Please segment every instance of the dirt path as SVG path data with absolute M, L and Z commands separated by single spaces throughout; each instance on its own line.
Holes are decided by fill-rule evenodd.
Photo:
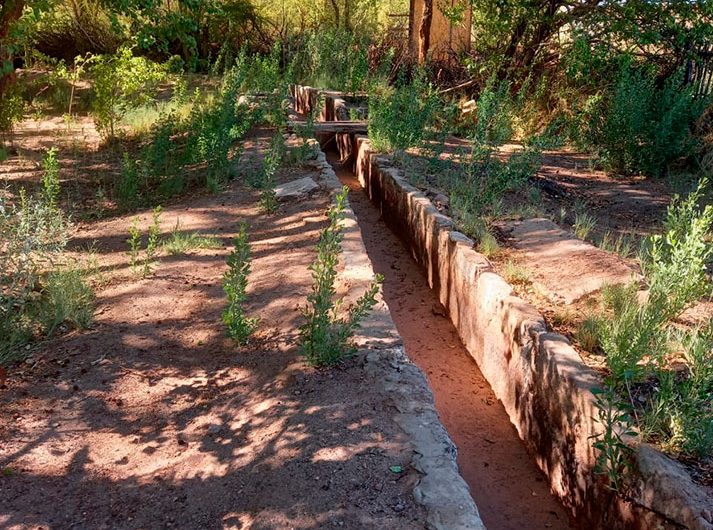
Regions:
M 125 242 L 129 216 L 84 227 L 74 241 L 75 249 L 95 241 L 100 263 L 110 281 L 98 292 L 96 321 L 90 330 L 50 342 L 32 354 L 31 362 L 11 369 L 6 386 L 0 388 L 0 525 L 4 529 L 194 528 L 276 529 L 379 528 L 401 530 L 423 528 L 424 511 L 410 497 L 417 473 L 407 468 L 412 456 L 401 430 L 390 421 L 390 405 L 366 380 L 366 372 L 356 358 L 344 368 L 322 373 L 307 368 L 297 354 L 296 331 L 300 323 L 299 305 L 304 303 L 311 282 L 307 267 L 314 257 L 314 243 L 325 222 L 326 196 L 284 205 L 274 218 L 256 211 L 256 192 L 236 187 L 221 195 L 194 199 L 167 209 L 163 214 L 164 234 L 180 219 L 182 229 L 218 235 L 225 246 L 221 249 L 193 251 L 184 256 L 163 256 L 150 277 L 138 280 L 128 267 Z M 254 342 L 240 349 L 226 339 L 220 316 L 225 303 L 220 283 L 231 241 L 241 219 L 249 222 L 254 261 L 250 284 L 250 313 L 262 317 Z M 391 466 L 403 466 L 403 473 L 390 470 Z M 143 213 L 144 228 L 150 215 Z
M 435 294 L 429 289 L 426 278 L 399 239 L 392 233 L 381 219 L 378 211 L 369 201 L 352 173 L 340 167 L 334 155 L 331 160 L 340 179 L 351 188 L 350 202 L 359 221 L 367 251 L 376 272 L 385 275 L 384 296 L 409 356 L 427 376 L 442 422 L 458 448 L 458 462 L 462 474 L 468 484 L 486 527 L 491 530 L 554 529 L 571 529 L 566 511 L 550 494 L 545 478 L 523 446 L 502 407 L 475 363 L 465 349 Z

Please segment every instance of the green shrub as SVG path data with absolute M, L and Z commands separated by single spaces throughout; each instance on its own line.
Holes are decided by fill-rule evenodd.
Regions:
M 512 135 L 512 101 L 510 95 L 510 87 L 508 83 L 496 84 L 495 78 L 491 78 L 487 85 L 479 94 L 476 106 L 476 122 L 475 129 L 472 134 L 474 139 L 479 143 L 498 145 L 510 139 Z
M 684 199 L 676 197 L 670 205 L 664 225 L 665 233 L 651 238 L 644 254 L 642 263 L 649 289 L 647 297 L 640 301 L 637 285 L 604 288 L 602 295 L 606 312 L 598 321 L 597 336 L 611 372 L 607 385 L 627 397 L 632 407 L 641 409 L 640 424 L 644 438 L 658 443 L 667 450 L 700 456 L 710 455 L 713 448 L 713 410 L 711 396 L 713 389 L 713 324 L 685 335 L 678 343 L 688 362 L 686 372 L 679 373 L 669 365 L 668 356 L 672 347 L 672 337 L 677 334 L 673 321 L 691 303 L 711 290 L 705 267 L 712 254 L 709 237 L 713 223 L 713 206 L 699 207 L 706 181 L 702 181 L 696 190 Z M 643 379 L 658 381 L 658 390 L 642 404 L 632 398 L 632 386 Z
M 337 276 L 337 268 L 343 235 L 341 222 L 343 218 L 348 188 L 344 188 L 335 198 L 336 204 L 328 211 L 329 225 L 321 232 L 317 248 L 317 258 L 310 267 L 313 279 L 312 292 L 308 297 L 308 305 L 303 312 L 306 322 L 300 328 L 300 352 L 313 366 L 329 366 L 337 363 L 347 354 L 353 350 L 350 341 L 361 322 L 375 304 L 377 295 L 383 278 L 378 274 L 367 290 L 347 311 L 346 316 L 340 317 L 342 300 L 336 297 L 335 283 Z
M 378 151 L 404 150 L 410 147 L 417 147 L 421 145 L 425 137 L 427 127 L 432 123 L 440 105 L 434 91 L 418 76 L 413 83 L 402 85 L 392 90 L 384 90 L 369 96 L 369 114 L 368 129 L 370 141 L 373 148 Z
M 260 197 L 260 206 L 265 212 L 270 214 L 276 212 L 279 206 L 276 198 L 274 177 L 282 162 L 286 149 L 283 134 L 278 131 L 273 137 L 270 147 L 263 161 L 260 177 L 260 186 L 261 190 Z
M 239 344 L 245 344 L 258 325 L 258 319 L 246 317 L 244 306 L 247 299 L 247 292 L 248 278 L 251 269 L 250 246 L 248 242 L 247 223 L 242 223 L 238 234 L 234 240 L 234 249 L 227 259 L 228 270 L 223 277 L 223 287 L 228 299 L 228 306 L 224 311 L 222 317 L 227 328 L 229 336 Z
M 131 209 L 140 203 L 140 180 L 139 169 L 135 161 L 125 152 L 123 155 L 121 167 L 121 174 L 116 186 L 116 199 L 120 207 L 126 209 Z
M 98 129 L 106 138 L 114 138 L 116 125 L 129 109 L 138 107 L 153 100 L 159 84 L 166 79 L 166 71 L 164 67 L 145 58 L 134 56 L 130 48 L 124 47 L 112 55 L 97 55 L 92 57 L 87 61 L 89 65 L 89 72 L 93 80 L 94 98 L 92 104 L 92 112 Z
M 141 257 L 141 250 L 142 242 L 141 231 L 138 225 L 138 218 L 135 218 L 128 229 L 129 237 L 126 241 L 129 247 L 128 253 L 130 258 L 130 264 L 134 273 L 140 273 L 142 277 L 146 277 L 152 273 L 158 251 L 160 250 L 160 220 L 162 209 L 160 205 L 152 209 L 152 222 L 148 229 L 148 234 L 143 259 Z
M 453 173 L 451 188 L 451 210 L 460 230 L 477 239 L 480 226 L 485 215 L 498 215 L 501 211 L 503 198 L 506 193 L 521 188 L 536 171 L 540 167 L 541 157 L 540 151 L 533 147 L 528 147 L 524 151 L 512 154 L 505 163 L 496 157 L 492 147 L 484 144 L 473 144 L 469 155 L 465 156 L 458 170 Z
M 189 163 L 207 163 L 206 184 L 216 190 L 230 175 L 230 164 L 233 159 L 239 157 L 239 150 L 232 149 L 235 142 L 243 137 L 252 125 L 252 114 L 249 107 L 238 101 L 239 90 L 245 79 L 244 65 L 238 65 L 225 75 L 217 97 L 195 103 L 187 125 L 186 158 Z
M 626 175 L 640 173 L 651 176 L 661 176 L 674 161 L 692 154 L 697 143 L 692 133 L 692 126 L 704 111 L 708 103 L 707 98 L 694 98 L 689 88 L 682 88 L 681 75 L 673 75 L 659 87 L 654 76 L 625 64 L 621 68 L 613 86 L 600 97 L 590 100 L 590 104 L 585 113 L 588 121 L 585 126 L 584 139 L 585 146 L 597 152 L 604 167 L 609 172 Z
M 62 297 L 61 288 L 52 289 L 53 282 L 61 272 L 64 261 L 63 251 L 68 240 L 70 225 L 60 209 L 55 206 L 52 199 L 57 193 L 53 183 L 49 188 L 52 192 L 39 198 L 28 197 L 21 189 L 19 202 L 13 204 L 0 197 L 0 258 L 0 363 L 4 364 L 22 357 L 22 347 L 43 331 L 41 315 L 52 306 L 55 295 Z M 80 317 L 75 317 L 74 307 L 69 303 L 66 314 L 70 320 L 75 319 L 80 325 L 84 320 Z
M 304 35 L 302 44 L 295 55 L 292 64 L 295 76 L 301 83 L 327 89 L 354 92 L 367 89 L 367 85 L 369 81 L 369 60 L 368 56 L 369 44 L 365 38 L 352 32 L 331 29 L 322 30 L 309 32 Z

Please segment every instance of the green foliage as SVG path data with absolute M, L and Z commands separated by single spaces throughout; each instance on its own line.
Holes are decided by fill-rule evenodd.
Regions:
M 160 249 L 160 220 L 162 209 L 160 205 L 152 209 L 152 222 L 148 229 L 148 234 L 143 259 L 141 256 L 142 237 L 138 218 L 134 218 L 129 228 L 129 237 L 126 241 L 128 245 L 129 249 L 130 264 L 134 273 L 140 274 L 142 278 L 150 275 L 153 271 L 157 254 Z
M 126 240 L 129 247 L 130 264 L 132 269 L 135 273 L 138 271 L 141 247 L 141 232 L 138 225 L 139 221 L 138 218 L 134 218 L 129 228 L 129 238 Z
M 669 452 L 685 454 L 700 458 L 705 458 L 713 454 L 713 377 L 713 321 L 709 321 L 704 327 L 683 334 L 681 344 L 687 363 L 687 373 L 681 374 L 671 371 L 663 371 L 658 375 L 659 382 L 658 391 L 651 396 L 646 412 L 643 418 L 642 433 L 648 438 L 657 441 Z
M 0 140 L 4 138 L 5 133 L 12 132 L 14 124 L 18 121 L 22 119 L 25 108 L 25 103 L 19 91 L 15 88 L 2 95 L 2 104 L 0 107 Z M 3 143 L 0 141 L 0 147 Z
M 692 125 L 702 114 L 708 103 L 707 98 L 693 98 L 690 88 L 681 88 L 681 75 L 670 76 L 660 88 L 653 75 L 625 64 L 621 68 L 613 86 L 600 97 L 594 99 L 584 113 L 588 122 L 585 127 L 583 144 L 597 152 L 605 169 L 613 173 L 626 175 L 639 173 L 656 177 L 661 176 L 672 163 L 683 157 L 691 155 L 696 147 L 696 141 L 692 134 Z
M 500 145 L 512 137 L 512 103 L 510 95 L 510 86 L 506 83 L 496 84 L 494 76 L 479 94 L 476 106 L 476 122 L 475 129 L 472 133 L 473 138 L 479 143 L 483 144 Z
M 351 32 L 340 30 L 322 30 L 307 32 L 302 38 L 302 42 L 292 62 L 296 79 L 301 83 L 328 89 L 350 92 L 354 93 L 368 88 L 369 78 L 368 39 Z
M 461 162 L 459 170 L 453 174 L 451 185 L 451 209 L 460 229 L 470 236 L 477 237 L 483 217 L 489 215 L 497 215 L 501 210 L 503 197 L 507 192 L 521 188 L 540 166 L 541 156 L 537 147 L 529 147 L 522 151 L 513 154 L 504 162 L 498 159 L 492 147 L 481 144 L 473 144 L 470 152 Z
M 711 290 L 706 273 L 706 265 L 713 254 L 713 249 L 708 239 L 713 223 L 713 206 L 708 205 L 701 210 L 699 205 L 709 181 L 703 178 L 695 190 L 685 200 L 678 196 L 674 197 L 668 209 L 664 225 L 664 234 L 653 236 L 648 247 L 648 255 L 642 264 L 650 286 L 650 298 L 666 300 L 665 317 L 671 318 L 681 312 L 686 305 Z
M 368 129 L 370 141 L 373 148 L 378 151 L 404 150 L 410 147 L 416 147 L 420 146 L 425 137 L 427 127 L 432 124 L 440 105 L 434 91 L 418 76 L 413 83 L 402 85 L 392 90 L 384 90 L 369 96 L 369 118 Z
M 274 187 L 275 185 L 274 178 L 277 170 L 281 165 L 286 149 L 283 134 L 278 131 L 273 137 L 270 147 L 263 161 L 260 178 L 260 186 L 261 190 L 260 197 L 260 205 L 264 212 L 271 214 L 277 211 L 279 204 L 278 204 Z
M 156 255 L 159 249 L 159 242 L 161 230 L 160 227 L 160 218 L 162 210 L 160 205 L 154 208 L 152 212 L 152 223 L 149 227 L 148 234 L 147 243 L 145 251 L 145 257 L 143 262 L 142 273 L 144 277 L 149 275 L 153 271 Z
M 223 277 L 223 287 L 228 299 L 228 306 L 223 313 L 222 318 L 228 330 L 229 336 L 239 344 L 245 344 L 258 325 L 258 318 L 250 318 L 245 315 L 244 305 L 247 299 L 247 293 L 248 277 L 251 269 L 250 246 L 248 241 L 247 224 L 241 223 L 239 232 L 234 241 L 234 249 L 227 259 L 228 270 Z
M 595 328 L 592 332 L 605 355 L 611 373 L 608 383 L 611 390 L 627 396 L 631 409 L 642 405 L 632 397 L 632 386 L 645 379 L 658 381 L 659 389 L 644 402 L 640 423 L 644 439 L 653 440 L 668 450 L 701 456 L 708 454 L 713 450 L 713 412 L 711 408 L 711 392 L 713 388 L 713 371 L 711 367 L 711 352 L 713 348 L 713 325 L 684 335 L 680 348 L 688 362 L 687 373 L 676 373 L 666 360 L 671 349 L 672 335 L 676 334 L 673 321 L 691 303 L 711 290 L 705 267 L 713 252 L 708 239 L 713 225 L 713 206 L 699 207 L 707 181 L 703 181 L 687 198 L 676 197 L 670 206 L 664 225 L 665 234 L 651 237 L 642 263 L 649 289 L 646 299 L 640 299 L 637 285 L 609 287 L 602 291 L 605 313 L 593 321 Z
M 43 302 L 39 307 L 39 320 L 42 324 L 46 335 L 52 335 L 60 325 L 69 324 L 76 328 L 83 329 L 90 325 L 93 317 L 93 293 L 85 278 L 85 273 L 81 268 L 69 265 L 51 271 L 43 278 L 42 293 Z
M 60 190 L 60 186 L 59 177 L 60 169 L 57 157 L 57 148 L 52 148 L 47 151 L 43 161 L 43 167 L 44 171 L 42 179 L 42 200 L 49 209 L 57 209 Z
M 167 74 L 164 67 L 145 58 L 134 56 L 130 48 L 124 47 L 112 55 L 99 55 L 88 58 L 89 72 L 93 80 L 94 96 L 92 103 L 92 110 L 97 128 L 106 137 L 112 139 L 115 135 L 116 124 L 129 109 L 138 107 L 152 101 L 159 84 L 166 79 Z
M 121 170 L 121 174 L 116 186 L 116 199 L 121 208 L 130 209 L 136 206 L 140 201 L 140 179 L 139 170 L 135 162 L 126 151 L 123 155 Z
M 216 236 L 206 236 L 196 232 L 184 232 L 180 230 L 180 223 L 177 221 L 176 225 L 168 238 L 162 243 L 162 247 L 169 255 L 178 255 L 187 253 L 189 250 L 200 249 L 213 249 L 221 247 L 221 242 Z
M 34 338 L 53 331 L 60 323 L 69 322 L 82 327 L 88 320 L 84 315 L 91 312 L 88 298 L 77 294 L 88 291 L 80 289 L 81 279 L 71 267 L 65 267 L 64 250 L 68 239 L 70 224 L 56 205 L 57 190 L 53 184 L 50 188 L 52 193 L 44 193 L 39 198 L 29 197 L 21 189 L 19 203 L 10 203 L 0 197 L 0 239 L 4 242 L 0 247 L 0 363 L 7 363 L 22 357 L 22 347 Z M 47 316 L 49 311 L 54 311 L 54 315 L 50 320 Z
M 249 107 L 238 100 L 239 92 L 247 74 L 244 64 L 238 64 L 225 75 L 218 95 L 214 98 L 196 102 L 187 125 L 186 157 L 189 163 L 207 163 L 206 185 L 217 189 L 230 175 L 230 162 L 239 156 L 239 152 L 232 149 L 234 143 L 243 137 L 252 124 L 252 115 Z
M 337 268 L 343 235 L 341 221 L 343 220 L 348 188 L 344 187 L 335 198 L 335 204 L 328 212 L 329 225 L 321 232 L 317 248 L 317 258 L 310 267 L 313 280 L 312 291 L 308 298 L 309 305 L 302 312 L 307 321 L 300 328 L 300 353 L 306 357 L 307 362 L 315 366 L 327 366 L 334 365 L 353 349 L 349 341 L 375 303 L 383 278 L 378 274 L 367 290 L 347 311 L 346 316 L 340 317 L 342 299 L 336 297 L 335 285 L 337 276 Z
M 595 469 L 596 474 L 604 475 L 607 479 L 610 489 L 618 493 L 623 493 L 627 473 L 632 469 L 631 450 L 625 442 L 625 438 L 637 435 L 631 428 L 633 421 L 630 414 L 626 411 L 627 407 L 610 388 L 603 390 L 593 390 L 596 399 L 595 404 L 597 411 L 597 417 L 593 419 L 602 425 L 603 431 L 594 437 L 593 447 L 598 451 Z

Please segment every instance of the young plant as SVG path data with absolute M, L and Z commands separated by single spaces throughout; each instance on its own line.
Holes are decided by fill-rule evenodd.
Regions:
M 217 237 L 211 236 L 206 236 L 202 235 L 197 232 L 180 232 L 180 222 L 177 220 L 176 225 L 167 240 L 163 242 L 162 247 L 169 255 L 176 255 L 185 254 L 187 251 L 195 249 L 209 249 L 218 248 L 222 245 L 220 241 Z
M 121 175 L 116 187 L 116 197 L 117 201 L 122 208 L 130 209 L 138 204 L 140 197 L 140 187 L 139 170 L 135 161 L 130 158 L 129 154 L 125 152 L 123 156 L 121 168 Z
M 152 212 L 152 223 L 149 227 L 147 245 L 145 251 L 145 257 L 143 262 L 142 273 L 144 277 L 149 275 L 152 272 L 155 261 L 156 254 L 159 249 L 160 227 L 161 206 L 156 206 Z
M 624 438 L 628 436 L 635 436 L 636 432 L 631 429 L 632 419 L 629 413 L 624 410 L 624 406 L 611 389 L 603 390 L 595 389 L 595 406 L 597 410 L 597 417 L 593 419 L 602 425 L 603 431 L 594 437 L 593 447 L 599 452 L 596 460 L 595 473 L 606 476 L 610 489 L 618 493 L 623 493 L 627 474 L 631 468 L 631 451 Z
M 129 228 L 129 237 L 126 242 L 129 246 L 129 250 L 130 264 L 135 274 L 138 270 L 141 245 L 141 232 L 138 225 L 138 218 L 134 218 Z
M 85 271 L 77 266 L 70 265 L 50 271 L 43 280 L 43 302 L 40 307 L 39 319 L 43 326 L 45 334 L 50 337 L 60 325 L 67 323 L 78 329 L 86 328 L 90 325 L 93 315 L 93 293 L 85 278 Z
M 263 161 L 261 181 L 260 205 L 264 212 L 271 214 L 276 212 L 279 206 L 274 187 L 274 176 L 280 166 L 285 153 L 285 147 L 284 138 L 279 131 L 273 137 L 270 148 Z
M 585 212 L 578 212 L 576 215 L 573 230 L 576 237 L 582 240 L 586 240 L 589 235 L 596 225 L 596 218 Z
M 57 149 L 53 147 L 47 151 L 43 163 L 44 172 L 42 179 L 42 198 L 49 210 L 57 210 L 60 190 L 60 186 L 59 177 L 60 169 L 57 157 Z
M 247 317 L 245 313 L 244 304 L 247 299 L 247 285 L 251 267 L 250 262 L 250 247 L 248 241 L 247 224 L 242 222 L 238 234 L 234 240 L 234 249 L 227 258 L 228 270 L 223 277 L 223 287 L 228 299 L 228 306 L 224 311 L 222 317 L 227 328 L 229 336 L 239 344 L 245 344 L 258 325 L 258 319 Z
M 344 187 L 335 199 L 335 205 L 328 210 L 329 225 L 321 232 L 317 247 L 317 258 L 310 267 L 313 279 L 312 292 L 308 297 L 308 305 L 302 312 L 307 321 L 300 328 L 300 353 L 306 357 L 307 362 L 315 366 L 329 366 L 335 364 L 354 349 L 350 342 L 361 322 L 375 304 L 383 277 L 377 274 L 365 293 L 347 311 L 345 316 L 339 317 L 343 300 L 336 297 L 335 283 L 343 233 L 342 223 L 348 188 Z

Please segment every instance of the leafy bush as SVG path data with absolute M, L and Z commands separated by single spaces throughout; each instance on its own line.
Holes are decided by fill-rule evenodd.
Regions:
M 136 206 L 140 201 L 140 180 L 139 169 L 135 161 L 125 152 L 123 155 L 121 167 L 121 174 L 116 186 L 116 200 L 121 208 L 130 209 Z
M 484 216 L 499 214 L 502 207 L 502 199 L 505 193 L 520 188 L 539 169 L 541 157 L 538 148 L 530 147 L 520 152 L 512 154 L 507 161 L 503 162 L 496 157 L 491 146 L 480 144 L 473 144 L 469 155 L 464 158 L 458 171 L 454 173 L 451 184 L 451 209 L 460 229 L 469 236 L 478 238 Z
M 25 108 L 25 103 L 18 89 L 16 88 L 9 90 L 2 94 L 2 104 L 0 107 L 0 147 L 2 147 L 7 133 L 11 133 L 16 122 L 22 119 Z
M 337 30 L 322 30 L 309 32 L 303 36 L 303 41 L 298 49 L 292 62 L 295 76 L 301 83 L 328 89 L 350 92 L 355 92 L 366 89 L 369 77 L 369 42 L 364 38 L 352 32 Z
M 273 137 L 270 147 L 263 161 L 260 176 L 260 186 L 261 190 L 260 199 L 260 207 L 267 213 L 273 213 L 278 209 L 278 205 L 274 187 L 275 185 L 274 178 L 277 170 L 281 164 L 285 154 L 285 142 L 282 133 L 278 131 Z
M 651 176 L 661 176 L 672 162 L 692 154 L 696 146 L 696 141 L 692 134 L 692 126 L 704 111 L 708 103 L 707 98 L 694 98 L 690 88 L 682 88 L 681 75 L 669 77 L 660 88 L 654 76 L 625 64 L 621 68 L 613 86 L 601 95 L 590 100 L 589 107 L 582 113 L 585 117 L 583 144 L 597 153 L 605 169 L 613 173 L 626 175 L 640 173 Z
M 420 146 L 425 137 L 427 127 L 432 123 L 440 104 L 435 93 L 421 78 L 417 77 L 413 83 L 402 85 L 392 90 L 384 90 L 369 96 L 369 118 L 368 129 L 370 141 L 373 148 L 378 151 L 404 150 L 410 147 Z
M 148 276 L 153 270 L 157 254 L 160 249 L 160 220 L 162 209 L 160 205 L 154 208 L 152 212 L 152 222 L 148 229 L 148 234 L 143 259 L 141 259 L 141 250 L 142 242 L 141 231 L 138 225 L 138 218 L 134 219 L 128 230 L 130 236 L 126 241 L 129 248 L 128 252 L 130 259 L 130 264 L 134 273 L 140 273 L 142 277 Z
M 476 105 L 476 120 L 475 129 L 472 134 L 477 142 L 495 145 L 499 145 L 511 138 L 513 132 L 512 127 L 512 102 L 510 96 L 510 86 L 506 83 L 495 84 L 495 78 L 492 78 L 480 93 Z
M 164 67 L 145 58 L 134 56 L 130 48 L 124 47 L 112 55 L 97 55 L 92 57 L 87 61 L 89 65 L 89 72 L 93 80 L 94 96 L 92 104 L 92 112 L 98 129 L 106 138 L 114 138 L 116 125 L 129 109 L 137 107 L 153 100 L 159 84 L 166 79 L 167 74 Z
M 712 353 L 713 349 L 713 324 L 692 332 L 678 332 L 672 322 L 688 305 L 710 291 L 711 286 L 704 267 L 713 253 L 708 239 L 713 225 L 713 206 L 698 207 L 706 184 L 705 180 L 685 199 L 676 196 L 668 210 L 664 234 L 652 237 L 642 261 L 649 289 L 647 297 L 640 301 L 637 284 L 603 289 L 603 301 L 606 312 L 593 321 L 596 327 L 592 334 L 605 354 L 611 374 L 607 381 L 610 388 L 626 395 L 632 408 L 643 408 L 640 427 L 645 438 L 659 443 L 668 450 L 701 456 L 708 455 L 713 451 L 713 410 L 711 398 L 713 387 Z M 689 363 L 683 374 L 668 364 L 667 357 L 671 350 L 673 336 L 682 334 L 680 349 Z M 655 380 L 659 389 L 646 399 L 643 405 L 632 397 L 633 386 L 643 379 Z
M 252 124 L 252 114 L 250 108 L 239 101 L 238 94 L 247 74 L 242 65 L 237 65 L 224 77 L 220 91 L 215 98 L 195 103 L 187 128 L 188 132 L 186 158 L 191 163 L 206 163 L 208 170 L 206 174 L 206 185 L 214 190 L 230 176 L 229 168 L 231 160 L 239 156 L 239 152 L 230 153 L 234 142 L 243 137 Z
M 60 324 L 68 323 L 78 327 L 85 327 L 91 319 L 91 291 L 84 280 L 84 272 L 68 262 L 63 253 L 68 239 L 70 224 L 56 204 L 60 192 L 55 150 L 50 150 L 45 157 L 42 194 L 38 197 L 29 197 L 21 189 L 18 203 L 11 203 L 0 197 L 0 302 L 0 363 L 6 363 L 21 357 L 21 348 L 36 336 L 53 333 Z
M 317 247 L 317 258 L 310 267 L 313 279 L 312 292 L 308 297 L 309 305 L 302 311 L 307 321 L 300 329 L 300 351 L 310 364 L 317 366 L 327 366 L 335 364 L 351 351 L 350 341 L 362 321 L 376 302 L 376 298 L 383 278 L 378 274 L 365 293 L 347 311 L 346 317 L 339 316 L 343 300 L 336 298 L 335 284 L 337 276 L 337 268 L 343 235 L 341 222 L 343 218 L 348 188 L 344 187 L 335 199 L 336 203 L 328 212 L 329 224 L 321 233 Z
M 244 304 L 247 299 L 247 285 L 251 267 L 250 262 L 250 247 L 248 241 L 247 225 L 242 223 L 238 234 L 234 240 L 234 249 L 227 259 L 228 270 L 223 277 L 223 287 L 228 299 L 228 306 L 223 313 L 222 318 L 228 329 L 229 336 L 239 344 L 245 344 L 257 326 L 258 318 L 250 318 L 245 315 Z

